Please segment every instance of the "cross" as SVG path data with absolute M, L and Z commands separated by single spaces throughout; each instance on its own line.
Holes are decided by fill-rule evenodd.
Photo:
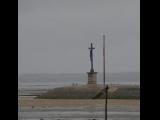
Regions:
M 95 49 L 92 44 L 91 42 L 91 47 L 89 48 L 90 50 L 90 58 L 91 64 L 91 68 L 90 72 L 94 72 L 93 65 L 93 49 Z
M 95 49 L 92 44 L 91 42 L 91 47 L 88 49 L 92 49 L 90 50 Z

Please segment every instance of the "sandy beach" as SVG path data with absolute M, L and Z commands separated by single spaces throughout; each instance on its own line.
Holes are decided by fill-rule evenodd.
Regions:
M 38 120 L 42 118 L 45 120 L 88 120 L 94 118 L 98 120 L 104 120 L 104 110 L 105 100 L 103 99 L 54 99 L 36 99 L 28 97 L 18 98 L 18 104 L 19 110 L 18 115 L 19 113 L 19 120 L 32 120 L 30 119 Z M 120 99 L 109 99 L 108 102 L 108 118 L 109 120 L 116 119 L 114 120 L 123 119 L 127 119 L 140 120 L 140 100 L 134 99 L 128 99 L 124 100 Z
M 89 106 L 96 107 L 103 107 L 105 103 L 105 100 L 103 99 L 94 100 L 92 99 L 32 99 L 22 98 L 24 99 L 19 99 L 18 102 L 19 107 L 30 107 L 34 106 L 35 107 L 85 107 Z M 108 101 L 108 105 L 111 106 L 116 106 L 120 105 L 130 107 L 139 107 L 140 105 L 140 100 L 134 99 L 129 100 L 127 99 L 128 100 L 120 99 L 109 99 Z

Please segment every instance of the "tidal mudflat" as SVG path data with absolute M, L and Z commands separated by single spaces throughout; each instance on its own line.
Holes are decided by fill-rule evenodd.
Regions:
M 84 99 L 86 100 L 78 99 L 35 99 L 31 97 L 20 97 L 18 101 L 18 108 L 19 106 L 18 112 L 18 116 L 19 120 L 41 120 L 39 119 L 48 120 L 90 120 L 94 119 L 99 120 L 104 120 L 104 105 L 105 101 L 102 99 L 95 100 L 91 99 Z M 108 120 L 140 120 L 140 101 L 136 99 L 137 100 L 131 100 L 113 99 L 109 99 L 108 102 Z

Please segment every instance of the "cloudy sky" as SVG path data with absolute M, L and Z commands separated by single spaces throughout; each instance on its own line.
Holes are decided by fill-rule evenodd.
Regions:
M 19 0 L 18 7 L 18 62 L 19 74 L 26 73 L 85 73 L 90 70 L 89 47 L 92 41 L 95 48 L 94 53 L 94 70 L 101 73 L 103 69 L 102 64 L 102 35 L 105 34 L 107 35 L 106 44 L 106 62 L 107 72 L 140 72 L 140 1 L 138 0 Z

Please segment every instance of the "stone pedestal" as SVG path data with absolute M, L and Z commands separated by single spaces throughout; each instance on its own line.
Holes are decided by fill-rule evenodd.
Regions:
M 94 85 L 92 84 L 97 84 L 97 72 L 87 72 L 88 76 L 88 84 L 92 85 L 90 84 Z

